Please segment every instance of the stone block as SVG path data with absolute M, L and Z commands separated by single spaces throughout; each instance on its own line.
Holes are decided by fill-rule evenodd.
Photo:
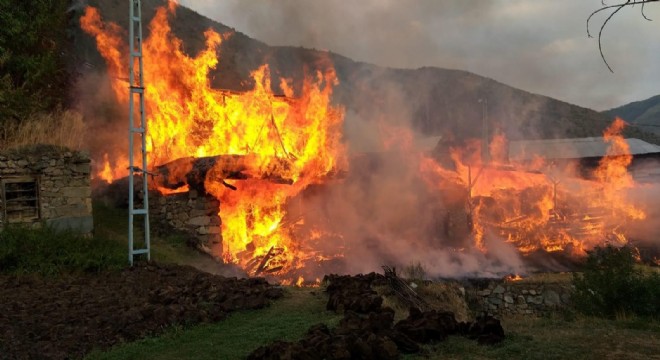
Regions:
M 556 307 L 561 305 L 561 301 L 560 297 L 555 291 L 551 290 L 545 290 L 542 295 L 543 299 L 543 303 L 548 306 Z
M 513 297 L 509 294 L 505 294 L 507 295 L 504 295 L 504 301 L 507 303 L 512 304 L 514 301 Z
M 502 300 L 500 298 L 494 297 L 490 297 L 489 299 L 488 297 L 488 302 L 495 305 L 499 305 L 502 304 Z
M 89 163 L 75 163 L 70 165 L 69 164 L 69 169 L 75 173 L 84 174 L 90 174 L 91 172 L 91 164 Z
M 210 223 L 210 218 L 207 216 L 197 216 L 199 217 L 194 217 L 189 219 L 186 224 L 197 226 L 208 226 Z
M 499 285 L 497 285 L 493 291 L 494 294 L 501 294 L 505 292 L 505 288 L 503 286 Z
M 491 290 L 485 289 L 486 290 L 477 291 L 477 295 L 480 296 L 487 296 L 491 294 Z
M 86 204 L 69 204 L 67 205 L 63 205 L 59 206 L 54 209 L 56 217 L 74 217 L 85 216 L 89 213 Z
M 206 210 L 192 209 L 194 210 L 190 210 L 190 217 L 193 218 L 202 216 L 206 216 L 210 215 Z
M 204 235 L 211 234 L 219 234 L 221 231 L 220 227 L 210 226 L 202 226 L 197 229 L 197 233 Z
M 86 216 L 70 217 L 63 217 L 54 219 L 50 219 L 46 220 L 47 225 L 55 229 L 60 231 L 65 230 L 71 230 L 83 234 L 88 234 L 92 232 L 94 227 L 93 224 L 93 217 L 90 215 Z

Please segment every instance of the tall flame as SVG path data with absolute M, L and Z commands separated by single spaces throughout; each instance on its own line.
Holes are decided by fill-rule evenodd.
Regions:
M 262 256 L 270 251 L 274 261 L 281 262 L 284 272 L 306 256 L 282 225 L 285 215 L 284 202 L 310 184 L 321 181 L 329 172 L 347 166 L 341 135 L 344 110 L 331 104 L 333 89 L 338 83 L 334 69 L 329 65 L 323 70 L 306 77 L 300 95 L 292 100 L 294 91 L 284 79 L 280 85 L 287 97 L 276 96 L 272 93 L 269 67 L 264 65 L 253 71 L 254 89 L 243 93 L 212 89 L 208 73 L 217 66 L 220 46 L 231 34 L 222 35 L 210 29 L 205 32 L 205 48 L 192 58 L 184 53 L 181 40 L 172 33 L 168 18 L 174 14 L 175 7 L 171 1 L 168 7 L 159 7 L 149 26 L 149 35 L 143 43 L 146 110 L 148 118 L 148 160 L 150 165 L 157 165 L 181 158 L 221 155 L 245 155 L 247 172 L 254 177 L 235 184 L 239 191 L 232 191 L 222 184 L 223 176 L 208 178 L 204 184 L 207 191 L 221 200 L 222 233 L 224 249 L 214 249 L 227 260 L 246 266 L 256 256 Z M 120 79 L 127 77 L 126 50 L 118 25 L 103 23 L 97 9 L 88 7 L 81 21 L 82 28 L 96 38 L 98 49 L 107 62 L 114 92 L 120 103 L 127 103 L 127 83 Z M 261 179 L 268 171 L 277 171 L 277 175 L 292 181 L 292 185 L 271 183 Z M 223 175 L 220 161 L 212 171 Z M 106 178 L 110 170 L 104 169 Z M 248 252 L 250 256 L 239 256 Z

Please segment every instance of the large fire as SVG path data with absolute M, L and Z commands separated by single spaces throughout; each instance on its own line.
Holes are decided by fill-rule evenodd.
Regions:
M 312 262 L 340 256 L 345 247 L 342 228 L 311 228 L 302 240 L 293 233 L 294 225 L 306 222 L 305 216 L 287 214 L 289 202 L 311 185 L 327 182 L 330 175 L 348 169 L 346 146 L 342 143 L 343 109 L 331 103 L 333 89 L 338 83 L 334 68 L 328 62 L 323 70 L 306 77 L 299 93 L 295 93 L 291 82 L 283 80 L 278 84 L 284 95 L 272 94 L 270 68 L 266 64 L 253 71 L 254 89 L 242 93 L 211 88 L 209 73 L 219 62 L 218 54 L 221 44 L 232 34 L 219 34 L 210 29 L 205 32 L 206 46 L 194 58 L 184 53 L 182 41 L 172 33 L 168 20 L 174 15 L 175 5 L 159 8 L 149 26 L 149 36 L 143 42 L 146 103 L 148 120 L 148 159 L 150 166 L 177 163 L 180 178 L 190 171 L 190 159 L 217 158 L 205 175 L 204 190 L 221 201 L 222 249 L 212 249 L 215 255 L 227 262 L 238 264 L 251 274 L 271 273 L 288 283 L 301 283 L 305 280 L 294 271 Z M 623 230 L 629 222 L 645 218 L 645 213 L 626 199 L 625 190 L 636 185 L 627 170 L 632 160 L 626 141 L 620 136 L 625 122 L 618 119 L 605 131 L 604 138 L 610 144 L 608 155 L 603 158 L 588 180 L 570 174 L 571 168 L 562 168 L 539 159 L 532 164 L 517 164 L 506 161 L 507 141 L 503 134 L 496 134 L 489 145 L 490 162 L 481 162 L 481 142 L 474 141 L 449 150 L 450 166 L 413 149 L 411 135 L 403 128 L 392 128 L 382 142 L 389 149 L 394 141 L 417 167 L 415 177 L 423 179 L 430 192 L 450 194 L 442 197 L 446 220 L 452 211 L 465 213 L 466 231 L 459 234 L 472 242 L 467 246 L 487 254 L 486 238 L 495 236 L 511 244 L 521 253 L 566 251 L 581 257 L 589 249 L 606 241 L 620 245 L 627 243 Z M 98 49 L 106 60 L 116 98 L 123 106 L 128 102 L 127 75 L 125 36 L 116 24 L 104 23 L 96 9 L 89 6 L 81 20 L 82 29 L 96 38 Z M 96 176 L 109 182 L 127 175 L 127 159 L 120 154 L 105 154 Z M 151 186 L 164 195 L 189 191 L 188 183 L 172 189 L 155 180 Z M 331 254 L 321 251 L 314 244 L 337 241 Z M 393 229 L 401 218 L 393 218 L 390 224 Z M 357 219 L 369 227 L 368 219 Z M 375 234 L 388 231 L 384 229 L 374 229 Z M 406 242 L 406 231 L 402 231 L 402 241 Z M 452 227 L 452 221 L 447 220 L 445 226 Z
M 501 236 L 514 245 L 524 254 L 540 250 L 548 252 L 568 251 L 575 255 L 582 255 L 595 246 L 609 243 L 619 246 L 628 243 L 622 229 L 631 221 L 642 220 L 646 217 L 644 211 L 633 204 L 626 197 L 626 190 L 636 185 L 628 170 L 632 158 L 628 144 L 621 135 L 625 122 L 617 118 L 604 133 L 604 140 L 609 143 L 607 154 L 592 172 L 591 179 L 586 180 L 572 175 L 572 167 L 560 168 L 553 164 L 546 164 L 539 159 L 533 164 L 497 163 L 499 162 L 483 163 L 480 158 L 479 144 L 474 142 L 468 147 L 473 150 L 465 153 L 465 148 L 450 150 L 458 176 L 453 180 L 463 184 L 467 191 L 468 210 L 474 232 L 474 246 L 485 251 L 484 238 L 489 230 L 493 236 Z M 422 172 L 437 185 L 448 178 L 448 172 L 433 161 L 428 159 L 422 163 Z M 496 137 L 492 143 L 503 141 Z
M 310 184 L 321 181 L 328 173 L 346 166 L 345 150 L 340 138 L 344 111 L 330 103 L 333 87 L 338 83 L 333 67 L 305 78 L 302 93 L 293 100 L 294 91 L 285 80 L 280 85 L 285 97 L 272 94 L 268 65 L 262 66 L 252 73 L 255 85 L 251 91 L 240 93 L 211 89 L 208 74 L 218 63 L 218 50 L 224 38 L 232 34 L 221 35 L 211 30 L 205 32 L 206 48 L 193 58 L 183 52 L 182 42 L 172 32 L 167 19 L 173 14 L 174 6 L 159 8 L 149 26 L 150 36 L 143 41 L 146 105 L 148 124 L 148 161 L 151 166 L 181 158 L 220 155 L 244 155 L 244 173 L 253 175 L 254 179 L 240 181 L 240 191 L 231 191 L 232 181 L 216 177 L 205 184 L 206 190 L 222 201 L 222 215 L 223 259 L 246 266 L 257 257 L 267 254 L 285 270 L 297 266 L 308 257 L 290 237 L 286 228 L 279 226 L 285 215 L 284 202 Z M 114 24 L 103 23 L 97 9 L 88 7 L 81 21 L 82 28 L 96 38 L 98 49 L 106 60 L 116 98 L 122 103 L 128 102 L 127 84 L 120 79 L 127 77 L 127 51 L 120 28 Z M 126 159 L 115 160 L 116 166 L 111 168 L 106 154 L 104 169 L 98 175 L 108 181 L 126 174 Z M 268 172 L 274 172 L 289 183 L 282 184 L 260 179 Z M 171 189 L 159 188 L 163 194 L 172 193 Z M 214 173 L 222 175 L 224 169 L 218 167 Z M 273 263 L 270 268 L 278 269 L 278 264 Z

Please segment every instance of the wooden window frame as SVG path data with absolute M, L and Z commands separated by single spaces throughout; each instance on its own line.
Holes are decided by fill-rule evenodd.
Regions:
M 26 223 L 39 221 L 41 218 L 40 203 L 41 205 L 39 189 L 40 180 L 38 176 L 18 176 L 14 177 L 7 177 L 0 179 L 0 195 L 2 199 L 2 210 L 3 214 L 2 222 L 6 224 L 13 223 Z M 29 197 L 28 199 L 19 200 L 17 201 L 30 202 L 34 201 L 34 206 L 28 206 L 18 210 L 10 209 L 7 203 L 15 201 L 18 199 L 7 199 L 7 184 L 16 184 L 18 183 L 34 183 L 34 188 L 33 192 L 34 196 Z M 11 212 L 15 211 L 20 212 L 31 209 L 34 207 L 34 215 L 23 217 L 23 214 L 18 217 L 12 217 Z M 28 195 L 32 195 L 31 190 L 13 190 L 10 192 L 18 192 L 20 191 L 28 193 Z

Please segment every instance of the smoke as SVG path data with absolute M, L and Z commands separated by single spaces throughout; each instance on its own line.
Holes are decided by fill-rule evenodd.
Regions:
M 383 80 L 378 73 L 378 79 L 364 79 L 366 84 L 377 80 L 380 97 L 374 99 L 368 91 L 352 101 L 364 102 L 355 106 L 360 109 L 373 109 L 376 115 L 347 113 L 344 137 L 351 152 L 350 168 L 345 178 L 321 185 L 322 190 L 305 192 L 291 203 L 301 205 L 307 227 L 325 232 L 325 244 L 316 245 L 316 249 L 332 252 L 344 248 L 342 272 L 355 273 L 378 271 L 382 265 L 404 267 L 414 264 L 422 264 L 430 277 L 500 276 L 513 273 L 524 274 L 527 270 L 517 249 L 491 233 L 486 235 L 485 252 L 475 247 L 474 235 L 467 229 L 467 214 L 465 210 L 466 188 L 456 187 L 454 192 L 438 191 L 437 185 L 424 178 L 423 162 L 430 156 L 431 147 L 423 148 L 430 141 L 417 131 L 413 119 L 418 104 L 410 103 L 408 93 L 393 79 Z M 450 234 L 449 227 L 454 229 Z
M 467 70 L 530 91 L 584 106 L 602 110 L 657 95 L 657 87 L 652 79 L 660 78 L 660 69 L 654 64 L 660 53 L 660 43 L 655 40 L 657 21 L 647 22 L 639 15 L 639 7 L 626 9 L 615 16 L 604 32 L 603 49 L 615 72 L 611 75 L 600 58 L 596 41 L 586 36 L 586 18 L 601 5 L 598 1 L 549 0 L 545 1 L 483 1 L 443 0 L 391 1 L 367 0 L 348 4 L 340 0 L 316 1 L 287 0 L 283 1 L 241 1 L 181 0 L 182 4 L 271 45 L 301 46 L 332 51 L 357 60 L 388 67 L 407 68 L 434 66 Z M 660 18 L 660 6 L 648 5 L 644 12 L 652 19 Z M 595 17 L 592 29 L 595 34 L 607 14 Z
M 429 81 L 435 70 L 429 69 L 413 73 L 407 70 L 379 69 L 365 64 L 354 73 L 353 89 L 338 88 L 338 101 L 348 107 L 344 137 L 351 151 L 352 160 L 346 178 L 321 185 L 323 192 L 310 188 L 290 203 L 300 207 L 308 227 L 326 232 L 314 249 L 330 252 L 343 250 L 343 271 L 354 273 L 378 270 L 383 264 L 403 266 L 420 262 L 431 276 L 455 277 L 470 276 L 495 276 L 528 271 L 517 249 L 494 234 L 486 232 L 483 251 L 477 248 L 472 234 L 467 229 L 464 187 L 442 192 L 429 185 L 421 170 L 424 158 L 418 146 L 424 133 L 442 134 L 444 139 L 459 146 L 467 138 L 479 134 L 483 108 L 477 101 L 481 93 L 457 94 L 441 86 L 442 80 Z M 392 62 L 441 56 L 457 56 L 452 61 L 468 65 L 479 60 L 462 58 L 461 47 L 451 47 L 451 42 L 442 44 L 445 53 L 424 53 L 435 48 L 416 47 L 415 39 L 435 40 L 423 25 L 436 16 L 454 15 L 447 21 L 454 26 L 472 26 L 483 29 L 483 23 L 497 13 L 507 20 L 508 12 L 535 14 L 540 11 L 537 5 L 525 5 L 515 2 L 520 8 L 513 9 L 488 2 L 449 2 L 439 8 L 429 1 L 422 8 L 401 6 L 399 2 L 366 3 L 347 15 L 343 6 L 303 5 L 290 0 L 279 3 L 269 3 L 255 15 L 253 27 L 287 27 L 293 36 L 302 36 L 320 48 L 322 36 L 339 28 L 345 32 L 336 37 L 337 45 L 354 46 L 365 53 L 355 56 L 360 59 L 381 48 L 386 50 L 382 58 Z M 92 75 L 80 81 L 81 104 L 86 118 L 92 119 L 93 129 L 92 153 L 122 153 L 126 146 L 126 115 L 117 112 L 106 75 Z M 509 135 L 525 137 L 540 131 L 540 123 L 528 120 L 544 110 L 545 104 L 536 100 L 514 111 L 505 105 L 513 101 L 513 93 L 503 92 L 488 99 L 493 128 L 499 127 Z M 533 80 L 551 84 L 554 78 L 550 72 L 525 69 Z M 517 39 L 507 39 L 481 46 L 512 51 Z M 400 23 L 400 16 L 409 17 L 408 27 L 402 32 L 387 26 Z M 559 42 L 549 47 L 549 51 L 564 51 L 575 45 Z M 315 21 L 322 15 L 335 20 L 333 29 L 325 28 L 325 23 Z M 433 102 L 444 102 L 445 115 L 433 113 Z M 230 3 L 239 11 L 253 9 L 250 2 Z M 366 19 L 368 33 L 355 26 L 357 19 Z M 452 32 L 441 23 L 437 33 L 451 37 Z M 381 34 L 373 44 L 368 36 L 372 31 Z M 523 64 L 534 64 L 534 57 L 521 59 Z M 474 79 L 468 76 L 464 80 L 468 89 Z M 458 103 L 465 111 L 451 113 Z M 346 21 L 347 26 L 337 26 L 339 17 Z M 458 230 L 452 233 L 447 231 L 447 223 Z M 389 46 L 389 44 L 403 44 L 404 48 Z M 421 15 L 423 21 L 412 21 Z M 290 60 L 301 61 L 302 56 Z M 263 18 L 268 13 L 270 22 Z

